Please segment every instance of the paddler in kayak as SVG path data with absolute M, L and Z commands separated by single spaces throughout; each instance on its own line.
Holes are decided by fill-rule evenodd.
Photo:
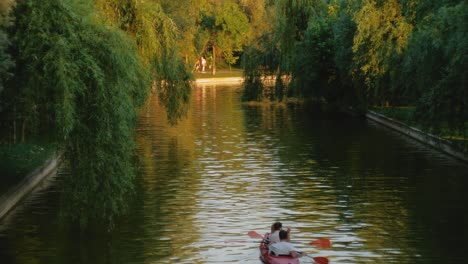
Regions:
M 280 241 L 275 243 L 271 243 L 269 246 L 269 252 L 271 255 L 278 256 L 290 256 L 294 258 L 298 258 L 302 256 L 302 253 L 298 251 L 288 239 L 289 238 L 289 234 L 287 231 L 283 230 L 279 230 L 279 233 L 278 231 Z
M 269 242 L 270 244 L 280 242 L 279 232 L 282 230 L 282 223 L 280 222 L 276 222 L 272 224 L 271 228 L 271 232 L 269 236 Z M 290 229 L 288 226 L 286 233 L 287 231 L 287 241 L 290 242 Z

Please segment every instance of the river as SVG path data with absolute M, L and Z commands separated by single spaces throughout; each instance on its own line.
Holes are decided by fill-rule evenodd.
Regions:
M 168 126 L 164 112 L 153 97 L 142 110 L 137 130 L 137 142 L 141 172 L 136 179 L 136 197 L 130 203 L 129 211 L 108 234 L 105 230 L 84 233 L 64 228 L 59 217 L 59 198 L 56 182 L 66 170 L 48 181 L 0 224 L 0 262 L 21 264 L 54 263 L 188 263 L 202 264 L 241 263 L 260 264 L 257 240 L 248 237 L 248 231 L 266 233 L 273 222 L 280 221 L 291 228 L 296 247 L 315 256 L 328 257 L 331 263 L 464 263 L 467 255 L 468 199 L 468 166 L 398 133 L 367 120 L 336 113 L 325 113 L 318 108 L 295 105 L 243 105 L 240 100 L 242 91 L 239 85 L 207 85 L 194 87 L 188 115 L 175 126 Z M 307 242 L 324 236 L 332 241 L 332 248 L 319 250 Z M 312 263 L 310 258 L 302 258 L 301 263 Z

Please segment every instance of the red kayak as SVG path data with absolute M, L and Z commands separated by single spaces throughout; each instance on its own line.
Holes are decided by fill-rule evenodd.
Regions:
M 298 258 L 294 258 L 290 256 L 274 256 L 269 254 L 267 239 L 268 240 L 269 233 L 266 233 L 263 239 L 260 244 L 260 258 L 263 263 L 268 264 L 298 264 L 300 263 Z

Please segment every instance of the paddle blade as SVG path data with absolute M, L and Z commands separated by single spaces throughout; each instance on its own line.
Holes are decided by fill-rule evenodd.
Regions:
M 315 246 L 319 248 L 329 248 L 331 247 L 331 243 L 329 239 L 321 238 L 320 239 L 314 240 L 310 242 L 310 244 Z
M 254 238 L 264 239 L 263 238 L 263 236 L 258 233 L 254 231 L 249 231 L 248 233 L 249 237 Z
M 316 263 L 321 264 L 328 264 L 329 262 L 328 258 L 324 257 L 313 257 L 313 259 Z

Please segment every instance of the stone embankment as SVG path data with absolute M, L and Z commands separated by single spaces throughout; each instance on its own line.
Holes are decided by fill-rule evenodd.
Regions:
M 403 123 L 372 111 L 369 111 L 366 115 L 367 118 L 395 130 L 432 147 L 460 160 L 468 163 L 468 155 L 457 148 L 458 147 L 448 140 L 426 133 L 418 129 L 409 126 Z
M 49 176 L 55 174 L 57 170 L 59 164 L 60 158 L 60 154 L 58 156 L 50 159 L 42 166 L 38 168 L 29 174 L 19 183 L 11 188 L 5 193 L 0 197 L 0 220 L 4 217 L 20 202 L 30 193 L 45 179 Z
M 195 81 L 196 84 L 220 83 L 232 83 L 236 84 L 237 83 L 242 84 L 246 78 L 242 77 L 209 77 L 207 78 L 197 78 Z M 272 86 L 275 84 L 276 80 L 276 76 L 265 76 L 267 77 L 262 77 L 261 79 L 264 85 Z M 286 84 L 290 82 L 290 76 L 282 76 L 282 80 L 284 84 Z
M 221 77 L 219 78 L 197 78 L 195 81 L 196 84 L 219 83 L 241 83 L 245 80 L 244 79 L 243 77 Z

